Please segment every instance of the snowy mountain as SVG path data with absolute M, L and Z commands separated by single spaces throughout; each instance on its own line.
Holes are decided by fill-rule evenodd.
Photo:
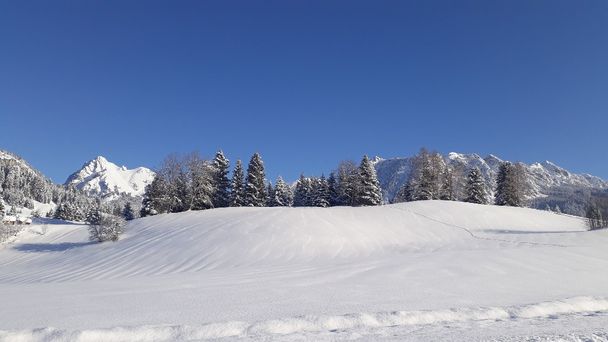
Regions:
M 549 161 L 540 163 L 522 164 L 527 172 L 529 181 L 528 197 L 531 201 L 532 206 L 541 208 L 548 204 L 553 205 L 565 206 L 569 205 L 573 207 L 572 213 L 580 209 L 580 203 L 565 203 L 571 201 L 577 202 L 579 197 L 583 196 L 585 192 L 608 189 L 608 181 L 588 174 L 576 174 L 562 168 Z M 374 159 L 376 169 L 385 200 L 391 200 L 406 181 L 411 173 L 413 157 L 385 159 L 379 158 Z M 462 173 L 468 172 L 471 168 L 478 167 L 481 171 L 490 190 L 495 188 L 495 180 L 498 169 L 503 160 L 491 154 L 483 158 L 477 154 L 465 154 L 453 152 L 443 156 L 446 163 Z
M 4 203 L 8 212 L 8 206 L 16 209 L 18 213 L 22 213 L 28 215 L 32 210 L 37 210 L 42 214 L 55 207 L 53 201 L 59 198 L 63 195 L 63 188 L 54 184 L 40 172 L 27 163 L 24 159 L 8 151 L 0 150 L 0 201 Z
M 146 186 L 153 181 L 155 173 L 149 169 L 144 167 L 140 167 L 133 169 L 128 169 L 124 166 L 120 167 L 100 155 L 84 164 L 82 168 L 69 176 L 64 185 L 72 185 L 81 190 L 92 195 L 99 195 L 105 198 L 113 198 L 123 194 L 134 196 L 139 196 L 143 195 Z

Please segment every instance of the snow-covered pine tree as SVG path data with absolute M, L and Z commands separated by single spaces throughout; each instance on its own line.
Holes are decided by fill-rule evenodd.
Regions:
M 155 215 L 169 212 L 170 210 L 169 190 L 166 182 L 160 173 L 157 173 L 152 182 L 146 186 L 142 202 L 142 207 L 140 211 L 140 216 L 143 217 Z
M 278 204 L 276 200 L 275 188 L 273 187 L 271 182 L 269 181 L 267 185 L 266 191 L 267 197 L 266 206 L 269 207 L 273 207 L 278 206 Z
M 471 169 L 467 177 L 466 195 L 465 202 L 481 204 L 487 204 L 487 194 L 486 185 L 480 170 L 476 167 Z
M 293 199 L 293 206 L 297 207 L 312 206 L 312 192 L 313 192 L 311 179 L 306 177 L 301 173 L 300 177 L 296 183 Z
M 86 221 L 87 224 L 92 225 L 96 225 L 100 224 L 102 215 L 101 207 L 99 202 L 97 202 L 96 205 L 92 206 L 89 210 L 87 214 Z
M 290 186 L 285 183 L 283 179 L 279 176 L 276 181 L 274 192 L 274 198 L 273 202 L 274 202 L 276 206 L 293 206 L 293 195 Z
M 603 228 L 604 224 L 604 219 L 603 219 L 601 211 L 599 207 L 595 202 L 591 202 L 588 206 L 586 214 L 586 216 L 588 220 L 589 229 L 592 230 Z
M 375 169 L 372 163 L 369 159 L 367 155 L 364 155 L 360 164 L 358 171 L 358 187 L 356 205 L 365 206 L 374 206 L 382 204 L 382 198 L 380 186 L 377 178 Z
M 523 206 L 523 194 L 525 183 L 524 185 L 525 180 L 521 167 L 518 167 L 509 162 L 505 162 L 501 164 L 498 173 L 496 182 L 497 184 L 495 200 L 495 205 L 506 206 L 512 206 L 519 207 Z
M 135 218 L 135 214 L 133 210 L 132 206 L 130 202 L 127 202 L 124 207 L 122 212 L 122 216 L 125 220 L 129 221 L 134 219 Z
M 417 172 L 413 174 L 417 177 L 416 181 L 411 184 L 418 184 L 413 190 L 413 200 L 419 201 L 422 200 L 432 200 L 434 197 L 434 190 L 436 183 L 434 172 L 431 162 L 431 158 L 428 152 L 423 149 L 417 157 Z
M 262 207 L 266 205 L 267 198 L 265 180 L 265 174 L 263 162 L 259 153 L 255 153 L 250 160 L 247 171 L 247 180 L 245 188 L 245 202 L 246 206 L 258 207 Z
M 340 205 L 340 197 L 338 191 L 338 183 L 334 172 L 331 172 L 328 178 L 327 183 L 328 181 L 329 202 L 329 206 L 336 206 Z
M 233 171 L 233 175 L 231 185 L 230 206 L 235 207 L 240 207 L 245 205 L 245 194 L 244 177 L 244 173 L 242 164 L 241 160 L 237 160 L 235 167 Z
M 229 161 L 224 155 L 221 150 L 217 152 L 213 162 L 214 175 L 213 180 L 213 185 L 214 189 L 213 200 L 214 207 L 218 208 L 221 207 L 228 207 L 230 204 L 230 181 L 228 177 L 229 169 Z
M 356 205 L 356 198 L 358 194 L 359 176 L 358 168 L 354 162 L 349 160 L 347 161 L 343 161 L 338 165 L 337 176 L 338 186 L 337 186 L 339 197 L 339 205 L 350 206 Z
M 312 206 L 321 207 L 328 207 L 329 205 L 330 194 L 329 193 L 329 186 L 327 180 L 323 174 L 320 178 L 315 178 L 312 183 L 313 187 L 312 200 Z

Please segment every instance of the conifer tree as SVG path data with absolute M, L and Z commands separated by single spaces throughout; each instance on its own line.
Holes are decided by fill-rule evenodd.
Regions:
M 485 182 L 479 168 L 475 167 L 476 168 L 471 169 L 467 177 L 466 194 L 465 202 L 481 204 L 487 204 L 487 194 Z
M 276 181 L 276 184 L 274 190 L 274 199 L 273 201 L 276 206 L 292 206 L 293 202 L 293 196 L 291 188 L 285 183 L 283 179 L 279 176 Z
M 235 167 L 233 171 L 233 175 L 232 179 L 231 186 L 230 206 L 235 207 L 240 207 L 245 205 L 245 192 L 244 177 L 244 173 L 241 160 L 237 160 Z
M 135 214 L 132 207 L 130 202 L 127 202 L 124 207 L 122 212 L 122 216 L 125 220 L 129 221 L 134 219 L 135 218 Z
M 221 150 L 217 152 L 213 162 L 214 175 L 213 180 L 214 193 L 213 196 L 213 204 L 215 208 L 224 207 L 228 207 L 230 204 L 230 181 L 228 177 L 229 161 L 224 155 Z
M 592 230 L 603 228 L 604 224 L 604 220 L 600 209 L 597 205 L 597 204 L 593 202 L 588 205 L 588 208 L 586 214 L 587 220 L 588 218 L 589 229 Z
M 506 162 L 501 164 L 498 172 L 496 181 L 497 185 L 496 191 L 495 204 L 502 206 L 512 206 L 519 207 L 523 205 L 523 190 L 524 184 L 522 170 L 509 162 Z
M 267 198 L 265 182 L 265 174 L 263 162 L 259 154 L 255 153 L 250 160 L 247 171 L 247 180 L 245 188 L 245 202 L 246 206 L 259 207 L 265 206 Z
M 337 173 L 338 186 L 337 186 L 339 198 L 339 205 L 350 206 L 356 205 L 356 200 L 358 193 L 358 169 L 354 162 L 350 161 L 342 161 L 338 167 L 338 175 Z
M 96 225 L 100 224 L 102 215 L 101 207 L 99 202 L 97 202 L 96 205 L 92 206 L 89 210 L 86 216 L 86 222 L 90 225 Z
M 381 191 L 374 167 L 366 154 L 363 158 L 359 167 L 358 187 L 357 205 L 366 206 L 373 206 L 380 205 L 382 201 Z
M 312 205 L 318 207 L 328 207 L 330 203 L 329 204 L 330 197 L 329 190 L 329 186 L 326 178 L 322 174 L 321 178 L 314 179 L 313 183 Z
M 266 190 L 267 197 L 266 206 L 269 207 L 273 207 L 278 206 L 278 204 L 276 200 L 275 192 L 275 188 L 272 186 L 271 182 L 268 182 Z
M 336 177 L 334 172 L 331 172 L 328 178 L 327 183 L 328 181 L 329 202 L 329 206 L 335 206 L 340 205 L 340 198 L 338 190 L 338 185 Z
M 312 188 L 310 179 L 301 174 L 296 184 L 295 190 L 293 198 L 293 206 L 297 207 L 312 206 Z
M 140 216 L 143 217 L 169 212 L 170 208 L 168 188 L 163 176 L 157 173 L 157 174 L 151 183 L 147 185 L 145 191 L 140 212 Z

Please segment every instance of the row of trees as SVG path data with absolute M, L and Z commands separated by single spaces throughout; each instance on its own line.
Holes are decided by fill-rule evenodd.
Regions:
M 140 216 L 148 216 L 163 213 L 215 208 L 248 206 L 252 207 L 275 206 L 312 206 L 325 207 L 339 205 L 380 205 L 382 201 L 380 188 L 373 165 L 366 155 L 358 166 L 351 162 L 345 162 L 339 165 L 337 173 L 331 173 L 329 177 L 306 177 L 302 175 L 293 189 L 279 176 L 274 185 L 266 180 L 264 164 L 260 155 L 256 153 L 252 156 L 247 167 L 246 174 L 240 159 L 236 163 L 230 180 L 229 175 L 230 163 L 222 151 L 218 151 L 212 161 L 204 160 L 194 153 L 182 158 L 173 155 L 166 158 L 152 183 L 147 186 L 143 200 Z
M 456 200 L 473 203 L 488 204 L 491 200 L 491 191 L 479 168 L 472 168 L 465 174 L 460 170 L 448 165 L 439 153 L 430 153 L 424 149 L 412 159 L 412 167 L 409 178 L 396 195 L 394 202 L 400 202 L 424 200 Z M 526 190 L 525 171 L 521 165 L 504 162 L 500 167 L 496 179 L 496 185 L 494 203 L 503 206 L 523 206 Z
M 308 177 L 300 176 L 296 184 L 293 205 L 298 207 L 305 206 L 327 207 L 336 206 L 374 206 L 382 204 L 382 195 L 381 190 L 372 161 L 365 155 L 358 166 L 350 161 L 345 161 L 340 164 L 335 172 L 330 173 L 328 179 L 324 176 L 318 177 Z

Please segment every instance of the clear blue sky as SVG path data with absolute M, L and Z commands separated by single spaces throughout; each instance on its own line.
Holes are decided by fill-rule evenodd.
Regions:
M 291 180 L 300 174 L 328 173 L 340 159 L 359 159 L 362 153 L 387 157 L 410 155 L 423 146 L 441 151 L 492 153 L 509 160 L 538 161 L 549 159 L 573 171 L 593 173 L 608 179 L 608 1 L 326 1 L 0 1 L 0 147 L 21 155 L 54 180 L 61 182 L 84 162 L 100 154 L 125 166 L 157 166 L 167 153 L 197 150 L 208 157 L 221 147 L 230 159 L 247 159 L 255 151 L 261 152 L 271 179 L 280 174 Z

